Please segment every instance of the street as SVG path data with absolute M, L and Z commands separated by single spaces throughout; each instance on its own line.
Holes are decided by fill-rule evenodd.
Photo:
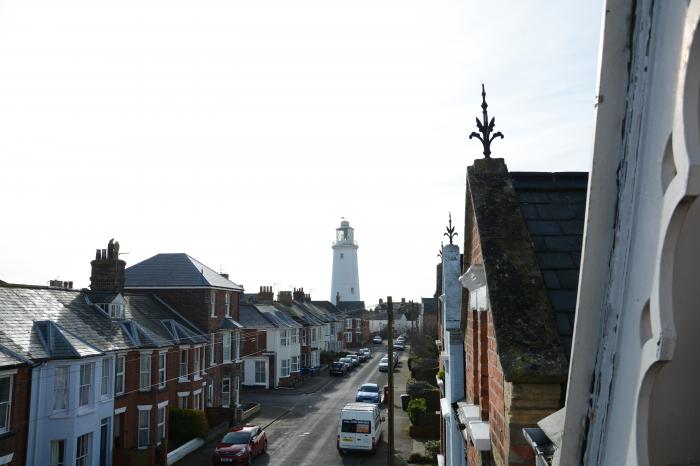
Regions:
M 272 418 L 252 418 L 249 422 L 265 428 L 268 438 L 268 452 L 254 460 L 253 464 L 258 466 L 291 465 L 323 466 L 327 465 L 378 466 L 387 464 L 387 423 L 385 423 L 382 439 L 374 455 L 367 453 L 349 453 L 341 456 L 336 448 L 337 425 L 340 409 L 348 402 L 354 401 L 357 389 L 363 383 L 378 383 L 381 389 L 387 382 L 387 374 L 378 371 L 378 364 L 381 358 L 386 355 L 386 346 L 374 345 L 372 359 L 362 364 L 345 377 L 331 377 L 326 374 L 317 376 L 325 379 L 320 385 L 316 383 L 316 392 L 305 392 L 304 387 L 294 390 L 247 390 L 242 392 L 241 402 L 255 401 L 262 404 L 264 409 L 278 413 Z M 406 363 L 406 353 L 401 353 L 401 367 L 395 374 L 395 451 L 405 457 L 411 452 L 411 440 L 406 433 L 408 422 L 406 413 L 401 410 L 399 395 L 404 392 L 407 374 Z M 201 461 L 210 456 L 215 443 L 210 443 L 194 454 L 178 463 L 184 466 L 210 464 Z M 386 405 L 382 404 L 382 415 L 386 417 Z

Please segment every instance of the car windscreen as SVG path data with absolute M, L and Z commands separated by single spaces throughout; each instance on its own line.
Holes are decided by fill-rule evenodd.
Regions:
M 349 363 L 353 361 L 349 358 L 342 358 L 338 361 L 345 363 Z
M 245 444 L 249 442 L 250 436 L 250 432 L 229 432 L 222 438 L 222 443 L 239 444 Z
M 369 384 L 365 384 L 360 387 L 360 391 L 365 392 L 370 392 L 377 393 L 379 390 L 377 385 Z
M 370 421 L 362 420 L 343 420 L 342 423 L 341 431 L 345 433 L 358 433 L 369 434 L 371 430 L 371 425 Z
M 387 357 L 383 357 L 380 362 L 383 363 L 388 363 L 388 359 Z

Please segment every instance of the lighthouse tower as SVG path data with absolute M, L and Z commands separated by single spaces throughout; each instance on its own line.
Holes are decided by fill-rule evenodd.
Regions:
M 331 302 L 337 304 L 338 301 L 361 301 L 360 293 L 357 252 L 358 246 L 354 240 L 354 229 L 350 226 L 348 221 L 343 219 L 339 228 L 336 229 L 336 239 L 332 247 L 333 251 L 333 262 L 331 296 Z

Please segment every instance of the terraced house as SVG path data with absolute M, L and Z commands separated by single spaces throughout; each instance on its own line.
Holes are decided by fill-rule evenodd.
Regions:
M 179 379 L 195 381 L 196 374 L 201 373 L 202 393 L 196 392 L 200 388 L 181 391 L 179 406 L 189 408 L 204 405 L 210 425 L 238 419 L 239 392 L 242 374 L 242 362 L 240 353 L 241 325 L 238 321 L 240 296 L 244 288 L 230 280 L 226 274 L 220 274 L 185 253 L 158 254 L 125 270 L 125 289 L 134 294 L 152 294 L 192 323 L 198 332 L 206 335 L 207 343 L 199 345 L 180 345 L 180 369 L 178 375 Z

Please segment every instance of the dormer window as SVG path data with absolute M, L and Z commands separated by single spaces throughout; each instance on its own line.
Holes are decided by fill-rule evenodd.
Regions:
M 112 318 L 119 319 L 123 319 L 125 316 L 125 306 L 122 304 L 109 304 L 109 316 Z

